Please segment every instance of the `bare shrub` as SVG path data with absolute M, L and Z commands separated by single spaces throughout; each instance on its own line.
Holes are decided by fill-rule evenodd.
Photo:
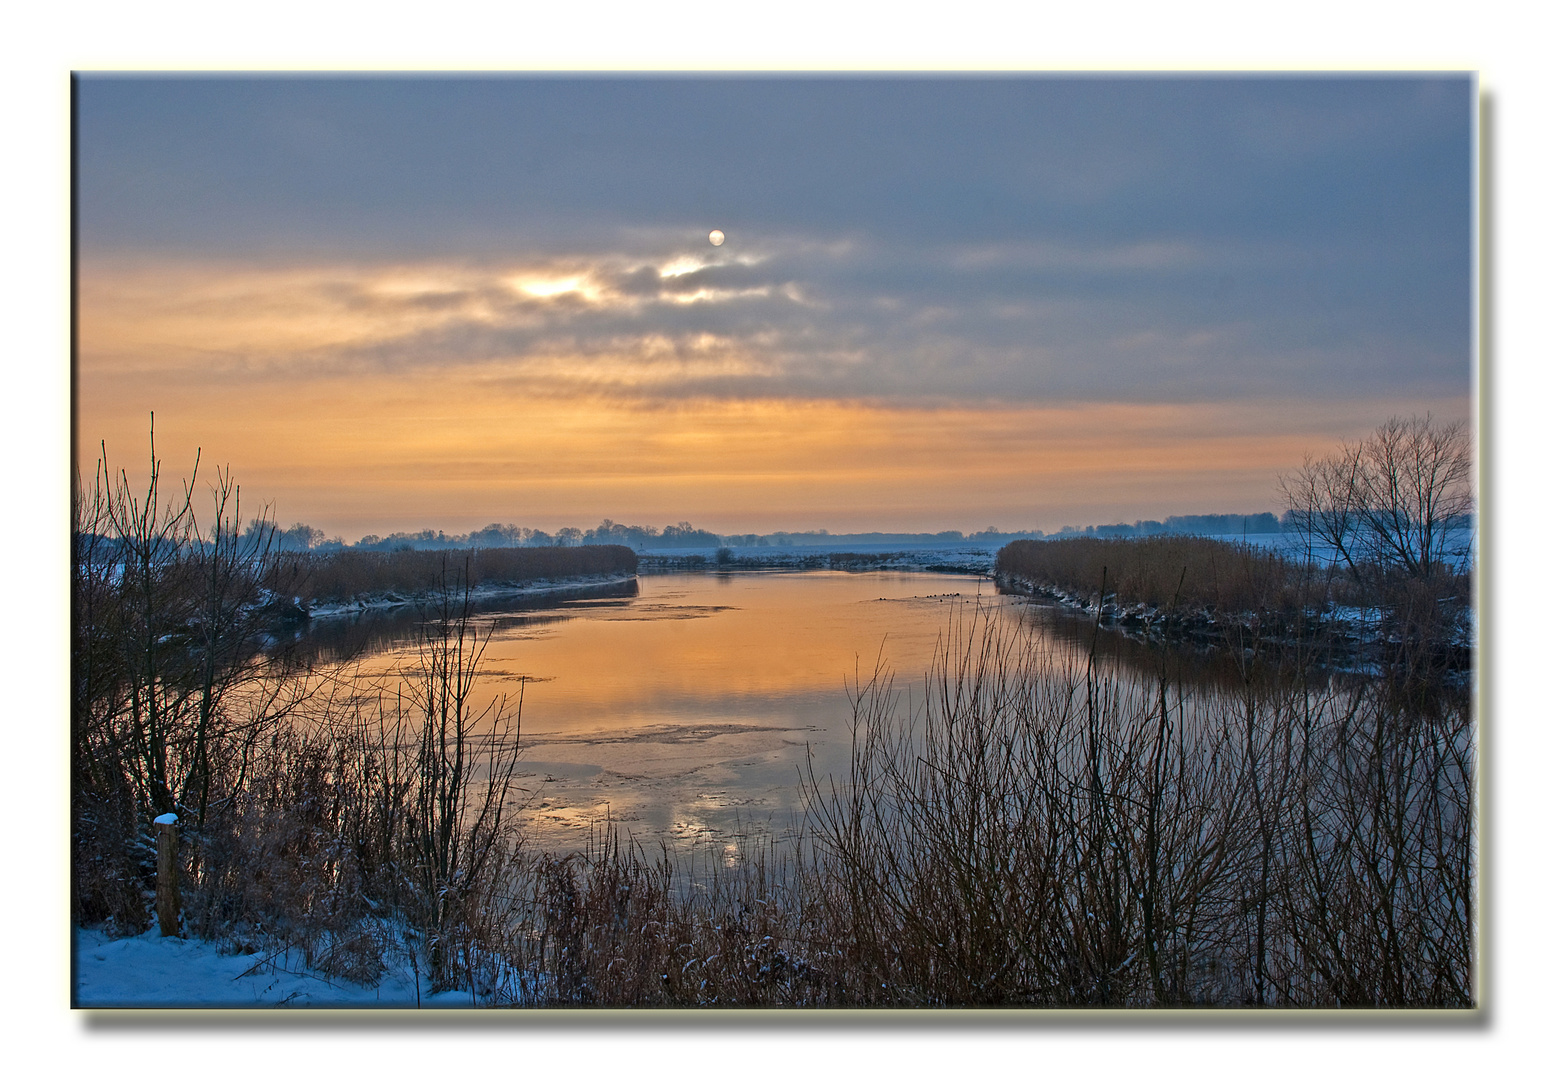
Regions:
M 196 830 L 208 823 L 215 776 L 225 770 L 242 770 L 246 750 L 293 705 L 298 683 L 290 679 L 284 654 L 265 649 L 276 615 L 268 600 L 280 584 L 279 566 L 267 544 L 239 536 L 240 493 L 230 473 L 219 469 L 210 487 L 210 511 L 202 518 L 194 492 L 199 466 L 173 495 L 165 492 L 152 437 L 149 477 L 144 492 L 133 489 L 125 472 L 112 473 L 103 454 L 90 487 L 78 478 L 74 495 L 72 602 L 72 773 L 78 870 L 103 866 L 103 874 L 78 874 L 75 892 L 82 916 L 108 909 L 125 928 L 140 925 L 127 889 L 95 894 L 101 882 L 125 882 L 132 872 L 145 881 L 147 870 L 139 854 L 150 818 L 175 812 Z
M 1317 542 L 1328 546 L 1352 575 L 1361 578 L 1371 567 L 1422 580 L 1452 572 L 1458 559 L 1456 548 L 1472 534 L 1474 502 L 1470 432 L 1462 421 L 1438 426 L 1428 417 L 1393 418 L 1366 439 L 1343 445 L 1337 453 L 1322 459 L 1309 459 L 1300 470 L 1279 481 L 1292 524 L 1310 547 Z
M 1318 548 L 1333 552 L 1333 564 L 1354 587 L 1351 602 L 1381 612 L 1384 636 L 1398 645 L 1385 658 L 1390 680 L 1419 700 L 1433 694 L 1448 671 L 1469 667 L 1471 647 L 1465 619 L 1470 603 L 1474 502 L 1470 429 L 1461 422 L 1439 425 L 1428 416 L 1390 420 L 1371 435 L 1319 460 L 1309 459 L 1299 471 L 1279 481 L 1292 527 L 1300 534 L 1310 562 Z
M 485 646 L 471 617 L 471 587 L 465 571 L 452 572 L 445 562 L 435 603 L 421 629 L 416 670 L 402 674 L 414 726 L 404 811 L 403 865 L 412 868 L 407 875 L 412 919 L 427 935 L 430 978 L 435 989 L 449 988 L 477 970 L 486 936 L 478 924 L 493 917 L 492 907 L 520 840 L 513 813 L 513 773 L 520 748 L 521 698 L 511 710 L 502 696 L 478 708 L 472 697 Z M 498 930 L 498 921 L 484 928 Z
M 683 850 L 661 845 L 653 858 L 637 843 L 622 840 L 613 824 L 607 824 L 586 853 L 561 859 L 543 855 L 526 867 L 525 969 L 532 974 L 525 1000 L 533 1004 L 626 1007 L 743 1007 L 836 1005 L 835 984 L 814 958 L 823 948 L 802 932 L 801 836 L 737 836 L 731 856 L 724 840 Z
M 855 692 L 851 774 L 844 785 L 806 778 L 815 850 L 805 918 L 839 954 L 834 968 L 848 1002 L 879 1005 L 1237 1006 L 1472 1005 L 1472 728 L 1461 706 L 1430 723 L 1404 715 L 1387 695 L 1260 681 L 1249 668 L 1237 694 L 1195 698 L 1171 688 L 1163 668 L 1149 689 L 1121 683 L 1078 656 L 1053 657 L 998 623 L 976 616 L 943 643 L 924 704 L 902 717 L 886 673 L 880 671 Z
M 185 926 L 200 936 L 294 950 L 325 973 L 368 982 L 379 976 L 389 947 L 423 947 L 433 989 L 489 982 L 488 944 L 504 931 L 497 900 L 519 840 L 512 812 L 511 768 L 518 748 L 520 706 L 476 708 L 470 698 L 483 646 L 471 619 L 467 574 L 443 569 L 407 695 L 296 667 L 275 642 L 285 623 L 296 560 L 278 558 L 265 525 L 242 532 L 239 492 L 229 473 L 217 472 L 208 519 L 196 512 L 192 478 L 168 499 L 153 448 L 148 488 L 136 494 L 122 472 L 115 481 L 102 461 L 93 486 L 77 485 L 73 587 L 72 816 L 73 916 L 134 933 L 145 928 L 155 863 L 148 822 L 159 813 L 179 814 Z
M 522 841 L 516 815 L 521 804 L 512 782 L 520 735 L 520 700 L 509 710 L 502 698 L 477 708 L 471 698 L 484 646 L 470 616 L 467 588 L 451 573 L 430 611 L 411 665 L 383 682 L 335 671 L 289 718 L 249 749 L 244 769 L 221 773 L 218 800 L 223 812 L 190 838 L 187 916 L 192 929 L 201 936 L 297 950 L 305 962 L 330 975 L 370 983 L 381 975 L 390 954 L 409 957 L 427 976 L 431 992 L 466 987 L 478 1001 L 496 995 L 507 979 L 512 889 Z

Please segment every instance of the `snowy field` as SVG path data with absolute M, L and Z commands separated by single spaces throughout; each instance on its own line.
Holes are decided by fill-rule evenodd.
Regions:
M 163 937 L 155 927 L 140 936 L 112 939 L 100 931 L 75 928 L 76 1006 L 88 1008 L 367 1008 L 384 1007 L 467 1008 L 477 1004 L 466 991 L 430 995 L 423 982 L 407 967 L 385 973 L 377 987 L 368 987 L 326 977 L 306 967 L 295 953 L 223 955 L 214 943 Z

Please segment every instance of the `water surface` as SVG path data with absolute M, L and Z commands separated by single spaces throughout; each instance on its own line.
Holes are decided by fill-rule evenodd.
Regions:
M 871 676 L 880 660 L 896 672 L 896 685 L 906 696 L 922 686 L 940 637 L 955 612 L 1006 604 L 991 582 L 963 574 L 807 571 L 641 576 L 634 594 L 572 601 L 541 610 L 486 608 L 475 619 L 487 643 L 475 699 L 481 703 L 504 694 L 511 708 L 522 693 L 521 785 L 534 797 L 529 833 L 540 846 L 567 850 L 585 845 L 588 830 L 607 817 L 643 841 L 730 838 L 739 833 L 788 828 L 802 803 L 798 775 L 811 753 L 817 775 L 846 772 L 850 745 L 848 688 Z M 381 673 L 417 664 L 412 635 L 422 616 L 406 611 L 372 625 L 366 668 Z

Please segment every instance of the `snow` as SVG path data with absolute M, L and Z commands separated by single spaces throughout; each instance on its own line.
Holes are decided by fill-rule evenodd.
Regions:
M 158 816 L 154 819 L 154 823 L 158 825 L 175 825 L 178 820 L 178 815 L 170 812 Z
M 451 991 L 433 995 L 411 969 L 389 970 L 377 986 L 365 986 L 327 977 L 305 966 L 296 952 L 226 955 L 213 943 L 162 936 L 154 928 L 138 936 L 113 939 L 97 929 L 74 929 L 75 958 L 74 1006 L 85 1008 L 372 1008 L 383 1007 L 468 1008 L 476 1004 L 467 991 Z
M 570 577 L 556 580 L 542 579 L 518 585 L 508 585 L 489 583 L 476 586 L 469 591 L 472 600 L 481 601 L 504 597 L 516 597 L 541 596 L 548 593 L 563 593 L 580 588 L 613 585 L 633 580 L 635 575 L 601 574 Z M 340 603 L 316 603 L 306 611 L 311 618 L 324 618 L 356 615 L 367 610 L 379 610 L 411 605 L 417 602 L 415 597 L 405 597 L 389 592 L 366 597 L 361 597 Z

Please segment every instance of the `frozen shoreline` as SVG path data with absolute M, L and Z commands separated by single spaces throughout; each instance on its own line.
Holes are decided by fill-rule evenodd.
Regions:
M 507 598 L 536 597 L 563 599 L 569 594 L 583 596 L 593 591 L 617 586 L 636 580 L 635 574 L 608 574 L 536 580 L 522 583 L 479 584 L 468 591 L 469 599 L 476 602 Z M 304 609 L 309 618 L 320 619 L 353 616 L 369 611 L 380 611 L 426 603 L 431 593 L 405 594 L 389 591 L 355 598 L 348 602 L 322 603 Z
M 1169 641 L 1210 648 L 1227 643 L 1232 628 L 1246 628 L 1260 635 L 1257 646 L 1288 645 L 1286 622 L 1268 623 L 1250 611 L 1220 615 L 1204 611 L 1172 613 L 1144 604 L 1103 603 L 1101 614 L 1096 596 L 1074 593 L 999 571 L 995 576 L 997 587 L 1020 596 L 1041 599 L 1070 614 L 1100 619 L 1103 625 L 1129 637 L 1156 642 Z M 1336 605 L 1325 611 L 1305 611 L 1308 624 L 1333 647 L 1331 666 L 1337 670 L 1366 674 L 1380 674 L 1379 653 L 1397 640 L 1385 633 L 1385 620 L 1378 610 Z M 1467 606 L 1456 638 L 1447 644 L 1455 650 L 1473 650 L 1475 621 L 1473 608 Z M 1470 665 L 1465 665 L 1461 672 L 1467 677 Z
M 399 962 L 383 974 L 376 985 L 365 985 L 327 976 L 304 963 L 298 951 L 279 948 L 270 953 L 237 955 L 208 940 L 162 937 L 156 927 L 136 936 L 113 938 L 100 929 L 73 927 L 75 973 L 73 1005 L 78 1008 L 352 1008 L 468 1008 L 480 1006 L 465 989 L 431 994 L 425 978 L 401 955 L 393 957 Z

